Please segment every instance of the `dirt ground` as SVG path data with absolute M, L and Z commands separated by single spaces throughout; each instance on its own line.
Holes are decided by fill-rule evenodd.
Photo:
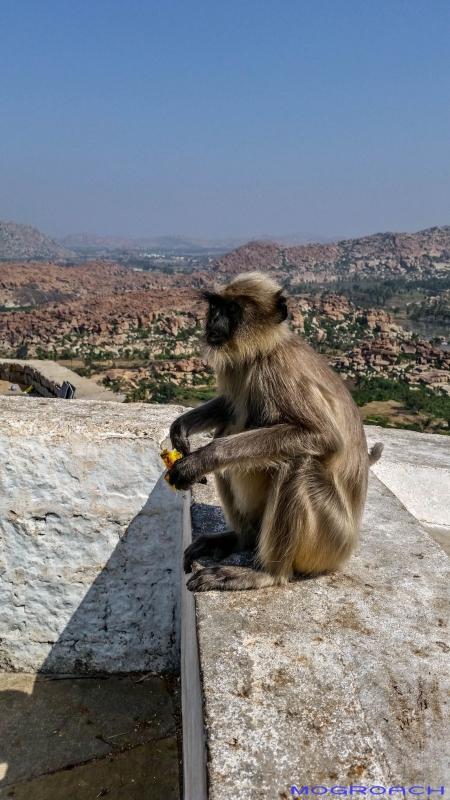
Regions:
M 400 427 L 418 425 L 420 430 L 425 433 L 431 433 L 446 434 L 449 429 L 444 419 L 436 418 L 431 418 L 427 413 L 416 413 L 405 407 L 397 401 L 389 400 L 391 401 L 374 401 L 359 408 L 360 413 L 364 422 L 390 427 Z
M 180 800 L 180 753 L 177 738 L 180 684 L 177 676 L 161 676 L 150 674 L 84 678 L 60 675 L 34 675 L 2 673 L 0 677 L 0 798 L 23 800 L 87 800 L 107 796 L 108 800 Z
M 418 415 L 414 413 L 409 409 L 405 408 L 400 402 L 392 400 L 387 401 L 373 401 L 359 408 L 362 419 L 365 420 L 369 417 L 379 416 L 389 419 L 393 425 L 398 424 L 413 424 L 418 422 Z
M 22 390 L 20 388 L 17 384 L 13 384 L 9 381 L 0 380 L 0 395 L 14 396 L 18 395 L 23 394 Z M 16 391 L 11 391 L 10 388 L 11 385 L 15 385 L 17 387 Z

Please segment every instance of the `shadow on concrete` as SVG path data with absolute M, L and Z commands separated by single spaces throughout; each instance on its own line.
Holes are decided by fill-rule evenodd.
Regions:
M 172 701 L 162 678 L 148 675 L 143 679 L 136 675 L 106 677 L 112 673 L 143 673 L 176 670 L 179 662 L 179 575 L 174 566 L 181 560 L 181 496 L 174 495 L 173 515 L 167 508 L 167 485 L 161 475 L 141 511 L 133 519 L 102 570 L 96 578 L 50 651 L 36 676 L 13 673 L 0 674 L 0 797 L 23 797 L 13 787 L 19 783 L 157 740 L 175 736 Z M 178 764 L 175 745 L 172 763 L 178 788 Z M 152 765 L 152 797 L 159 797 L 154 783 L 156 766 Z M 134 797 L 129 786 L 116 797 Z M 166 787 L 164 797 L 179 797 Z M 54 786 L 51 791 L 52 800 L 60 800 Z M 174 533 L 179 542 L 178 551 L 174 552 Z M 83 797 L 95 796 L 87 789 Z M 167 753 L 163 761 L 167 772 Z M 116 796 L 108 791 L 108 800 Z
M 181 555 L 181 496 L 170 491 L 162 475 L 155 485 L 145 504 L 129 525 L 103 569 L 96 578 L 42 665 L 40 673 L 67 673 L 83 675 L 152 670 L 157 671 L 177 667 L 179 662 L 179 608 L 180 580 L 178 572 Z M 167 492 L 173 494 L 173 512 L 168 510 Z

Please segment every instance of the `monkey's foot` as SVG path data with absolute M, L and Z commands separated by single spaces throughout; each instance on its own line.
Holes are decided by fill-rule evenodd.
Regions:
M 219 561 L 225 558 L 229 555 L 237 548 L 238 538 L 236 533 L 231 531 L 211 536 L 201 536 L 197 538 L 188 546 L 184 552 L 183 561 L 184 572 L 188 573 L 192 571 L 192 562 L 202 556 L 211 556 L 214 560 Z
M 273 576 L 266 572 L 254 570 L 249 568 L 234 566 L 217 566 L 219 567 L 206 568 L 199 570 L 187 583 L 187 588 L 191 591 L 197 591 L 201 592 L 213 590 L 226 591 L 234 591 L 264 588 L 272 586 L 278 586 L 286 584 L 288 579 L 277 576 Z

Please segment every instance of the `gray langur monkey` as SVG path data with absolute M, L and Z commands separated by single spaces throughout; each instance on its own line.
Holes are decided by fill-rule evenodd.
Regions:
M 218 396 L 195 409 L 187 411 L 172 424 L 170 434 L 173 446 L 185 456 L 170 469 L 169 480 L 174 487 L 183 490 L 213 471 L 230 532 L 197 538 L 184 552 L 184 569 L 190 573 L 193 560 L 208 553 L 223 558 L 233 551 L 251 547 L 256 548 L 257 568 L 223 565 L 199 570 L 187 583 L 189 590 L 242 590 L 286 584 L 295 574 L 314 575 L 331 571 L 348 558 L 355 547 L 367 492 L 368 467 L 380 458 L 383 446 L 378 442 L 368 454 L 364 430 L 357 407 L 343 383 L 319 355 L 288 328 L 286 299 L 277 284 L 261 273 L 241 274 L 215 292 L 202 293 L 209 305 L 205 328 L 206 355 L 217 375 Z M 215 431 L 212 442 L 190 454 L 188 436 L 205 430 Z

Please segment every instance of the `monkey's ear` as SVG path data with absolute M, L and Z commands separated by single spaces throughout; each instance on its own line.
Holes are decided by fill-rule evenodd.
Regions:
M 287 319 L 288 314 L 287 303 L 286 297 L 285 297 L 278 291 L 277 298 L 277 310 L 279 315 L 278 322 L 280 323 Z
M 198 295 L 200 300 L 207 301 L 205 302 L 210 302 L 213 297 L 215 296 L 214 293 L 206 290 L 201 290 Z

